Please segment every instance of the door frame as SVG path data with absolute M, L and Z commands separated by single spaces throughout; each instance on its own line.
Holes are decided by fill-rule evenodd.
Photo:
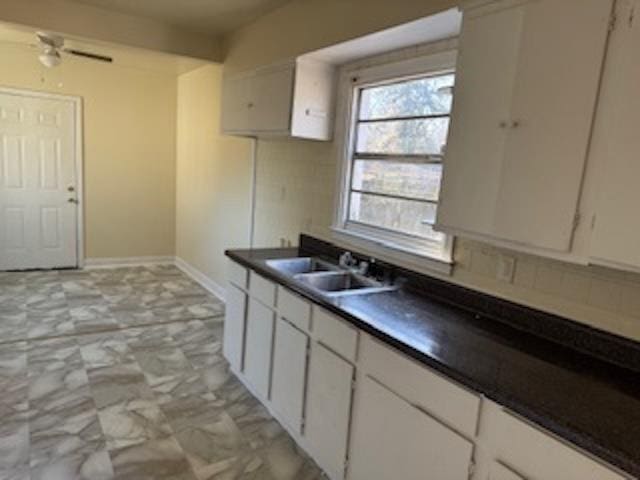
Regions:
M 82 96 L 68 95 L 28 89 L 23 89 L 12 87 L 7 87 L 0 85 L 0 93 L 10 95 L 62 101 L 71 103 L 74 108 L 74 132 L 75 168 L 76 190 L 78 201 L 76 213 L 76 267 L 81 270 L 85 265 L 85 248 L 84 241 L 85 237 L 84 206 L 85 199 L 84 190 L 84 172 L 83 101 Z

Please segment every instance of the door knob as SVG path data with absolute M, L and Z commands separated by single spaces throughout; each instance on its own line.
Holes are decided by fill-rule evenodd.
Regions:
M 75 190 L 74 186 L 70 186 L 67 188 L 68 192 L 74 192 Z
M 78 204 L 79 203 L 78 200 L 73 198 L 69 198 L 68 201 L 68 203 Z

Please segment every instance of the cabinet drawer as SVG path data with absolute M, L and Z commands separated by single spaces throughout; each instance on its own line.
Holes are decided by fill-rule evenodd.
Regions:
M 346 359 L 355 363 L 357 352 L 358 334 L 358 330 L 333 315 L 318 307 L 314 307 L 313 312 L 313 327 L 315 339 Z
M 414 405 L 424 410 L 436 418 L 449 425 L 470 438 L 475 436 L 479 413 L 480 401 L 479 396 L 465 389 L 394 350 L 374 340 L 369 335 L 363 335 L 359 354 L 361 363 L 368 374 Z
M 279 286 L 278 289 L 278 311 L 279 315 L 300 329 L 309 333 L 311 320 L 311 304 L 307 301 L 287 290 L 286 288 Z
M 248 270 L 230 259 L 227 263 L 227 278 L 229 282 L 240 288 L 245 289 L 247 288 Z
M 251 297 L 255 298 L 267 306 L 271 307 L 275 307 L 276 291 L 276 285 L 272 282 L 252 271 L 250 272 L 249 285 L 249 290 Z
M 622 476 L 546 432 L 511 414 L 496 405 L 491 403 L 488 408 L 489 416 L 483 424 L 489 433 L 490 443 L 495 455 L 502 461 L 515 469 L 523 478 L 558 480 L 582 480 L 587 479 L 610 480 L 624 480 Z M 502 480 L 498 475 L 497 479 Z M 544 462 L 539 461 L 543 458 Z

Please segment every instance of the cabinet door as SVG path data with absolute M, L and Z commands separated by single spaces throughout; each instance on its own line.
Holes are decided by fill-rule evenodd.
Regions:
M 636 210 L 640 202 L 640 189 L 637 182 L 640 177 L 640 162 L 637 155 L 640 150 L 640 136 L 637 131 L 640 120 L 640 96 L 636 93 L 640 82 L 640 58 L 637 53 L 640 42 L 640 27 L 637 16 L 640 11 L 640 3 L 635 0 L 620 1 L 616 27 L 611 37 L 601 96 L 597 114 L 591 160 L 596 164 L 599 182 L 599 190 L 591 249 L 591 256 L 598 261 L 623 266 L 640 268 L 640 225 L 636 219 Z M 636 18 L 632 21 L 634 9 Z
M 466 10 L 462 32 L 450 136 L 446 153 L 438 225 L 447 231 L 562 252 L 570 250 L 607 37 L 613 0 L 540 0 L 498 4 Z M 570 24 L 571 35 L 566 34 Z
M 290 128 L 294 73 L 294 65 L 289 65 L 282 67 L 272 68 L 259 71 L 252 81 L 251 90 L 252 105 L 250 116 L 250 123 L 253 130 L 259 132 L 288 132 Z
M 273 366 L 271 393 L 271 400 L 274 409 L 280 414 L 280 418 L 295 432 L 300 433 L 302 425 L 307 360 L 308 336 L 298 330 L 286 321 L 279 318 L 276 323 L 276 329 L 274 345 Z
M 269 399 L 269 385 L 270 381 L 273 338 L 275 315 L 273 311 L 254 299 L 250 299 L 249 304 L 247 318 L 245 347 L 244 374 L 247 380 L 254 389 L 256 394 L 264 400 Z
M 449 480 L 468 480 L 473 444 L 405 401 L 370 378 L 366 377 L 357 387 L 357 398 L 354 411 L 353 438 L 350 449 L 351 453 L 348 476 L 349 480 L 422 480 L 426 479 Z
M 309 445 L 309 449 L 314 459 L 332 480 L 340 480 L 344 478 L 350 420 L 354 367 L 350 364 L 318 343 L 313 343 L 311 352 L 307 393 L 306 418 L 304 433 Z
M 465 13 L 457 64 L 451 127 L 444 162 L 441 198 L 438 209 L 437 222 L 439 227 L 488 235 L 492 234 L 495 209 L 500 187 L 500 172 L 503 166 L 503 158 L 512 98 L 524 12 L 524 8 L 511 8 L 488 14 L 471 11 Z
M 222 96 L 222 113 L 221 124 L 223 133 L 246 132 L 250 129 L 249 115 L 251 104 L 250 92 L 251 90 L 251 76 L 237 76 L 224 78 Z
M 242 372 L 243 366 L 244 341 L 246 316 L 247 296 L 243 291 L 233 285 L 229 285 L 227 291 L 223 344 L 223 351 L 232 368 L 237 372 Z
M 495 235 L 499 238 L 542 248 L 566 252 L 570 250 L 586 161 L 603 63 L 613 0 L 544 0 L 529 2 L 525 5 L 525 20 L 520 41 L 520 50 L 511 116 L 512 126 L 509 130 L 495 218 Z M 567 35 L 569 24 L 571 34 Z

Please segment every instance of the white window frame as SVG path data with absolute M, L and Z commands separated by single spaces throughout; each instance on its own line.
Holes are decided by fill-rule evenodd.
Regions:
M 452 264 L 453 236 L 447 235 L 444 245 L 437 244 L 426 239 L 413 238 L 409 235 L 374 227 L 348 222 L 349 214 L 348 210 L 350 193 L 358 109 L 358 91 L 364 86 L 382 85 L 408 79 L 441 74 L 455 71 L 456 57 L 456 50 L 446 51 L 368 67 L 344 67 L 339 78 L 339 102 L 337 127 L 344 133 L 338 140 L 339 149 L 338 154 L 341 165 L 338 183 L 338 196 L 333 228 L 334 233 L 341 239 L 346 240 L 373 251 L 390 257 L 415 263 L 417 256 L 423 266 L 445 273 L 450 273 Z

